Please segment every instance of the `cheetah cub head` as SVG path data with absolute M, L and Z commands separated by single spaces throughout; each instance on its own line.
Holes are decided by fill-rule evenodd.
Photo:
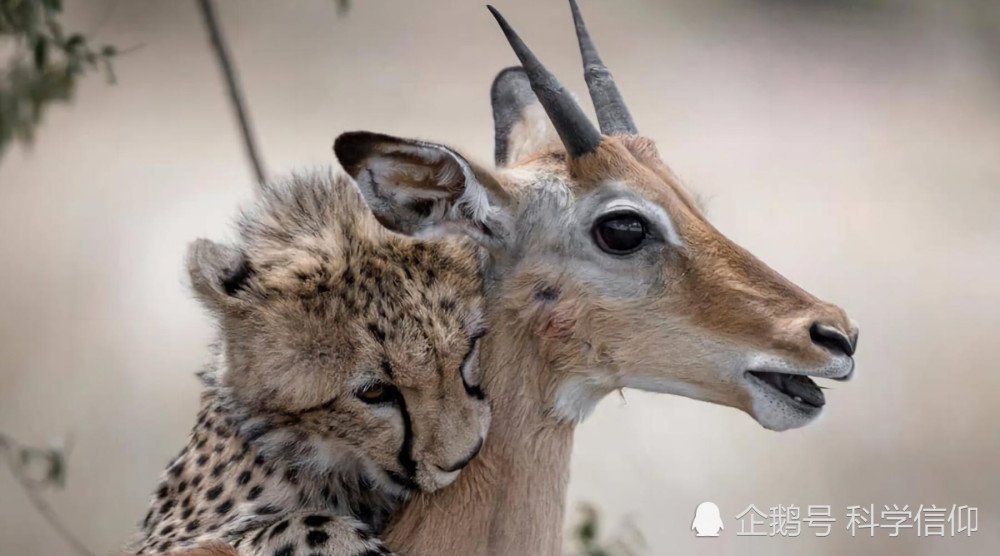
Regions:
M 218 371 L 210 372 L 242 434 L 266 457 L 279 458 L 296 471 L 357 480 L 359 488 L 376 485 L 400 494 L 413 489 L 433 491 L 449 484 L 482 447 L 491 416 L 478 381 L 478 339 L 483 335 L 480 279 L 476 252 L 471 244 L 453 240 L 414 240 L 383 230 L 347 180 L 302 175 L 282 185 L 268 187 L 257 204 L 238 219 L 239 240 L 232 247 L 201 239 L 190 246 L 188 260 L 191 282 L 196 295 L 218 321 L 220 333 Z

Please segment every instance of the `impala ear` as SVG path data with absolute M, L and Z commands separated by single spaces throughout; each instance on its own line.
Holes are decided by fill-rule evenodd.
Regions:
M 192 286 L 197 298 L 210 310 L 219 314 L 242 303 L 237 297 L 238 293 L 244 289 L 248 280 L 253 276 L 253 270 L 246 256 L 239 250 L 204 239 L 198 239 L 188 247 L 187 263 Z
M 532 89 L 526 73 L 522 67 L 508 67 L 497 74 L 491 87 L 491 102 L 494 120 L 495 134 L 495 162 L 498 167 L 510 166 L 521 160 L 545 150 L 564 149 L 561 141 L 546 113 Z
M 338 137 L 334 146 L 335 153 L 346 172 L 353 178 L 376 217 L 385 227 L 397 232 L 421 237 L 456 232 L 468 235 L 485 244 L 502 241 L 510 229 L 508 208 L 509 198 L 489 172 L 475 167 L 471 163 L 451 149 L 435 144 L 366 132 L 349 132 Z

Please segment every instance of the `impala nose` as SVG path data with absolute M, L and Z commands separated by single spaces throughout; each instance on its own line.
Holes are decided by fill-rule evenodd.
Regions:
M 818 322 L 814 322 L 810 328 L 810 337 L 813 343 L 830 351 L 836 353 L 842 353 L 848 356 L 853 356 L 857 344 L 858 334 L 856 329 L 849 334 L 832 325 Z

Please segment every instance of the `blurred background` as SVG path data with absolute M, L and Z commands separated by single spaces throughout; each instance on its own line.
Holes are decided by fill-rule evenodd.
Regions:
M 857 378 L 826 393 L 829 403 L 822 419 L 806 428 L 779 434 L 766 431 L 741 412 L 682 399 L 631 392 L 608 398 L 578 431 L 572 468 L 568 529 L 580 516 L 574 509 L 584 500 L 599 507 L 606 535 L 634 527 L 645 537 L 645 554 L 997 554 L 1000 549 L 1000 371 L 996 356 L 1000 324 L 1000 3 L 993 0 L 580 0 L 588 23 L 643 132 L 656 140 L 666 160 L 707 202 L 709 216 L 722 231 L 812 293 L 845 307 L 862 326 Z M 194 1 L 67 0 L 59 21 L 97 45 L 113 44 L 113 85 L 100 67 L 80 78 L 71 101 L 45 110 L 32 142 L 6 140 L 0 165 L 0 433 L 25 445 L 70 444 L 64 488 L 37 493 L 94 554 L 113 553 L 134 532 L 162 468 L 184 443 L 198 404 L 196 372 L 206 360 L 212 325 L 186 290 L 181 265 L 187 242 L 199 237 L 226 239 L 236 207 L 251 198 L 254 179 L 198 6 Z M 353 0 L 348 9 L 334 1 L 217 0 L 217 13 L 237 66 L 266 172 L 274 176 L 298 168 L 335 164 L 330 145 L 341 131 L 366 129 L 445 142 L 488 164 L 493 156 L 488 88 L 494 74 L 516 61 L 480 0 Z M 568 7 L 564 0 L 495 0 L 556 75 L 586 99 Z M 918 538 L 915 529 L 849 535 L 848 506 L 977 506 L 979 530 L 970 536 Z M 75 555 L 74 550 L 41 518 L 7 467 L 0 469 L 0 555 Z M 736 516 L 749 507 L 830 505 L 837 520 L 828 538 L 804 527 L 800 538 L 740 537 Z M 725 528 L 720 538 L 696 539 L 690 529 L 695 507 L 706 500 L 719 504 Z M 0 61 L 17 56 L 11 42 L 0 40 Z

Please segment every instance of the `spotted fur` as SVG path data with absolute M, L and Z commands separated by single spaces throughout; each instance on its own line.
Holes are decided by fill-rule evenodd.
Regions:
M 230 247 L 199 239 L 189 250 L 189 269 L 195 294 L 217 319 L 220 331 L 213 361 L 200 375 L 204 388 L 202 406 L 187 444 L 163 474 L 131 552 L 143 555 L 195 551 L 211 554 L 234 550 L 240 555 L 388 554 L 376 536 L 412 491 L 430 492 L 450 483 L 480 448 L 489 423 L 489 410 L 477 381 L 477 339 L 483 334 L 477 251 L 466 241 L 415 240 L 387 232 L 375 222 L 349 180 L 313 174 L 266 188 L 257 204 L 238 218 L 238 244 Z M 374 391 L 382 394 L 376 401 L 361 399 Z

